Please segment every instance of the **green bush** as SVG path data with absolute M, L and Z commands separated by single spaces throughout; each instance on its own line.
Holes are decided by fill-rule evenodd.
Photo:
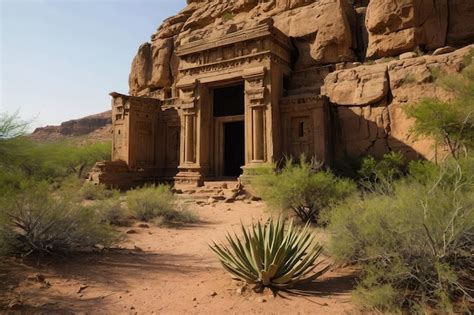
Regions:
M 268 173 L 258 176 L 252 183 L 261 196 L 269 205 L 272 209 L 283 210 L 291 210 L 304 222 L 317 222 L 320 212 L 327 207 L 342 200 L 353 193 L 356 189 L 355 184 L 349 180 L 338 178 L 330 172 L 319 170 L 315 162 L 306 163 L 304 157 L 302 157 L 299 164 L 294 164 L 292 160 L 288 160 L 281 171 Z
M 21 189 L 3 197 L 0 201 L 0 206 L 3 216 L 0 229 L 4 237 L 3 243 L 8 245 L 8 249 L 14 253 L 22 253 L 43 252 L 47 253 L 77 251 L 98 245 L 109 246 L 118 240 L 114 231 L 106 224 L 102 224 L 99 218 L 93 209 L 84 207 L 77 203 L 71 196 L 56 194 L 52 197 L 46 183 L 32 183 L 23 183 Z
M 145 221 L 155 220 L 156 223 L 165 224 L 171 224 L 194 223 L 198 221 L 197 217 L 193 213 L 186 210 L 177 210 L 177 204 L 175 196 L 172 193 L 169 186 L 165 185 L 159 185 L 157 186 L 146 186 L 142 188 L 129 191 L 126 195 L 127 203 L 129 209 L 134 216 L 139 219 Z
M 95 184 L 91 182 L 85 182 L 81 188 L 79 192 L 82 198 L 86 200 L 103 200 L 111 198 L 118 198 L 119 194 L 120 193 L 116 190 L 108 189 L 105 185 L 101 184 Z
M 407 164 L 403 156 L 397 152 L 391 152 L 384 155 L 382 159 L 378 160 L 371 156 L 365 157 L 362 161 L 358 172 L 359 180 L 359 184 L 363 190 L 370 192 L 390 193 L 392 190 L 392 184 L 406 174 L 407 170 Z
M 402 180 L 394 184 L 393 194 L 370 194 L 362 198 L 353 197 L 328 212 L 329 220 L 328 228 L 331 234 L 330 249 L 334 258 L 342 262 L 359 262 L 363 272 L 362 278 L 356 290 L 355 297 L 364 304 L 386 312 L 421 304 L 438 307 L 446 311 L 456 304 L 473 298 L 473 280 L 474 261 L 472 257 L 474 250 L 474 191 L 471 180 L 463 175 L 469 170 L 448 164 L 437 171 L 436 177 L 431 174 L 425 175 L 422 182 L 411 179 Z M 466 167 L 474 165 L 466 161 Z
M 22 121 L 19 116 L 19 111 L 14 112 L 16 113 L 10 114 L 5 112 L 0 114 L 0 141 L 2 140 L 14 138 L 21 136 L 25 134 L 29 126 L 29 122 Z M 0 145 L 0 153 L 4 153 L 2 151 Z
M 0 140 L 0 168 L 3 172 L 0 176 L 0 182 L 12 186 L 18 186 L 22 180 L 30 180 L 41 181 L 45 180 L 51 183 L 59 183 L 71 176 L 83 179 L 89 170 L 97 161 L 110 159 L 110 143 L 99 143 L 82 146 L 73 143 L 65 142 L 38 143 L 22 137 L 18 137 L 13 139 Z
M 456 99 L 446 102 L 431 98 L 424 99 L 419 103 L 406 108 L 407 116 L 415 119 L 415 124 L 412 131 L 417 135 L 434 138 L 437 142 L 445 145 L 453 158 L 458 159 L 461 155 L 466 156 L 468 151 L 474 148 L 474 65 L 472 62 L 473 49 L 465 59 L 465 67 L 461 73 L 457 75 L 444 75 L 437 79 L 436 83 L 448 91 L 455 93 Z
M 127 210 L 123 208 L 119 198 L 109 198 L 111 199 L 100 200 L 96 201 L 92 207 L 95 211 L 99 218 L 101 223 L 106 223 L 117 226 L 129 226 L 130 224 L 129 219 L 130 215 Z
M 327 271 L 330 266 L 323 268 L 314 274 L 313 272 L 321 263 L 316 261 L 322 251 L 322 247 L 314 242 L 314 236 L 310 233 L 309 225 L 302 229 L 296 228 L 291 221 L 287 229 L 284 220 L 280 219 L 275 222 L 271 219 L 268 224 L 263 225 L 259 222 L 247 230 L 242 223 L 243 240 L 228 234 L 227 238 L 230 247 L 214 243 L 210 247 L 217 255 L 224 268 L 236 278 L 256 286 L 255 290 L 260 291 L 267 287 L 274 289 L 289 288 L 298 283 L 312 281 Z

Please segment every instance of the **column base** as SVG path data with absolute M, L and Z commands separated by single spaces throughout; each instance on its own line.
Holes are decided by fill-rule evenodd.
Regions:
M 175 187 L 176 188 L 184 187 L 188 188 L 193 187 L 202 187 L 204 184 L 204 179 L 202 175 L 201 170 L 200 168 L 190 167 L 180 167 L 180 170 L 178 174 L 174 177 Z

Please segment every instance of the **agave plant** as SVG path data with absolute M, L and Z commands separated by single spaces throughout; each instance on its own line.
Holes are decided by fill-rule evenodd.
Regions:
M 267 287 L 274 289 L 281 289 L 290 288 L 295 284 L 314 280 L 328 270 L 330 266 L 321 269 L 317 272 L 313 272 L 322 262 L 315 263 L 322 251 L 322 246 L 314 242 L 314 235 L 310 233 L 308 224 L 302 229 L 294 226 L 292 220 L 287 227 L 283 219 L 279 218 L 275 223 L 272 218 L 267 224 L 263 225 L 259 222 L 247 230 L 242 223 L 243 241 L 234 234 L 235 238 L 228 232 L 227 237 L 230 247 L 215 243 L 209 246 L 217 255 L 224 268 L 234 276 L 250 284 L 255 285 L 256 289 Z

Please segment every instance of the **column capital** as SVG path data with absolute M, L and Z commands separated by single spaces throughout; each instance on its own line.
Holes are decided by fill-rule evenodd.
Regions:
M 258 67 L 251 68 L 249 69 L 245 69 L 243 75 L 242 74 L 243 79 L 250 81 L 251 80 L 255 80 L 263 78 L 265 75 L 265 70 L 266 70 L 264 66 L 260 66 Z

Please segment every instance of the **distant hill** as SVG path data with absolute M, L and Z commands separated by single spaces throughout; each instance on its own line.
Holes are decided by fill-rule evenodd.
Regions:
M 110 141 L 112 136 L 111 111 L 107 111 L 105 112 L 85 117 L 78 119 L 72 120 L 61 123 L 59 126 L 48 126 L 35 129 L 33 133 L 29 137 L 36 141 L 59 141 L 74 138 L 81 138 L 95 142 Z

